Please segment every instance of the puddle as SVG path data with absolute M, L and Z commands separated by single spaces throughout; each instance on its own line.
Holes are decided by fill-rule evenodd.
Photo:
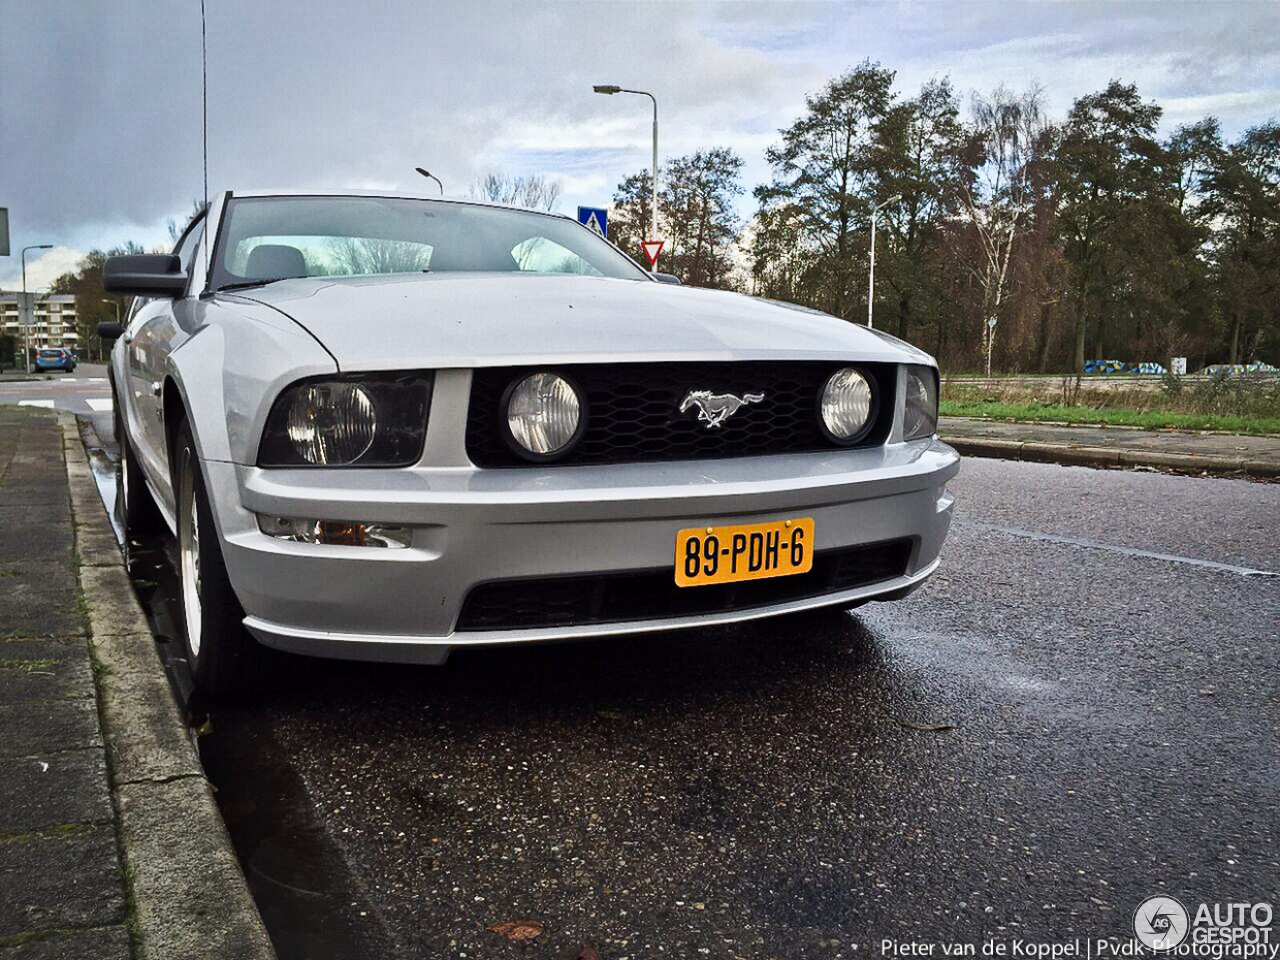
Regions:
M 117 474 L 118 470 L 116 462 L 104 448 L 91 423 L 82 419 L 78 423 L 82 441 L 98 491 L 118 542 L 124 544 L 124 528 L 116 512 L 117 486 Z

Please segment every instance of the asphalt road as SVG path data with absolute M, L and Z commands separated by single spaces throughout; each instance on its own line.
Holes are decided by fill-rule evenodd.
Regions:
M 1274 900 L 1280 881 L 1280 575 L 1280 485 L 969 459 L 955 485 L 959 511 L 940 571 L 923 591 L 900 603 L 680 635 L 459 654 L 441 669 L 287 660 L 281 689 L 257 703 L 213 713 L 200 744 L 211 780 L 281 958 L 577 957 L 588 942 L 605 958 L 846 958 L 880 954 L 880 941 L 1068 941 L 1078 937 L 1131 937 L 1133 909 L 1147 896 L 1167 892 L 1187 903 Z M 166 574 L 148 570 L 134 562 L 161 635 L 170 634 Z M 533 944 L 510 942 L 487 927 L 532 918 L 544 926 Z
M 80 363 L 72 373 L 57 371 L 31 375 L 33 379 L 13 379 L 23 374 L 10 370 L 0 377 L 0 404 L 15 404 L 60 410 L 91 419 L 104 435 L 109 436 L 111 431 L 112 401 L 105 364 Z

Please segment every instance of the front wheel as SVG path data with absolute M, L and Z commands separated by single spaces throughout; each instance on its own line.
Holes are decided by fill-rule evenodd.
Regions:
M 190 429 L 184 422 L 178 430 L 174 459 L 180 594 L 184 644 L 191 673 L 196 686 L 212 697 L 230 699 L 255 691 L 263 678 L 266 652 L 241 625 L 244 614 L 229 581 L 219 538 L 209 505 L 207 491 Z

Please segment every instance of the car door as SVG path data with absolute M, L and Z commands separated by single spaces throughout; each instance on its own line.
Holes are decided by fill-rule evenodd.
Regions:
M 169 355 L 187 336 L 175 320 L 175 299 L 154 298 L 144 301 L 133 314 L 125 331 L 129 397 L 133 407 L 129 433 L 135 444 L 135 452 L 142 467 L 156 489 L 166 494 L 170 485 L 170 478 L 164 421 L 163 387 Z M 183 271 L 190 275 L 192 261 L 203 233 L 204 221 L 202 217 L 190 225 L 176 244 L 173 253 L 179 256 Z M 189 287 L 186 296 L 193 293 Z

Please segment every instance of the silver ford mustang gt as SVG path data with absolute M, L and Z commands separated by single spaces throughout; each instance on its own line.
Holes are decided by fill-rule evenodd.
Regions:
M 591 231 L 560 215 L 400 195 L 226 193 L 190 225 L 171 255 L 112 257 L 104 269 L 107 289 L 136 296 L 125 323 L 101 328 L 116 339 L 110 368 L 123 466 L 120 487 L 125 524 L 134 531 L 171 529 L 177 537 L 186 649 L 196 683 L 213 694 L 234 694 L 253 683 L 264 644 L 308 655 L 441 664 L 454 647 L 636 633 L 904 597 L 934 571 L 949 524 L 958 455 L 936 437 L 938 374 L 932 358 L 897 339 L 809 310 L 733 294 L 662 283 Z

